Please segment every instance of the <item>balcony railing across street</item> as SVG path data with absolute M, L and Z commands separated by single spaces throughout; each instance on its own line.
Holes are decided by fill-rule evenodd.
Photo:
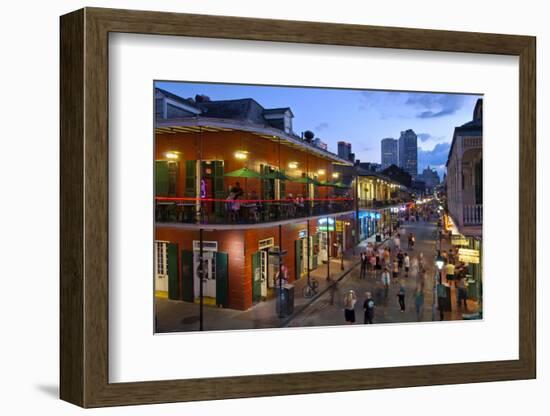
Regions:
M 482 204 L 475 204 L 473 205 L 464 205 L 463 210 L 463 225 L 481 225 L 483 220 L 483 208 Z
M 263 222 L 271 222 L 306 217 L 333 214 L 354 210 L 352 198 L 326 198 L 297 200 L 283 199 L 264 200 L 254 199 L 238 199 L 234 200 L 207 198 L 185 198 L 155 197 L 155 218 L 157 222 L 172 222 L 202 224 L 231 224 L 235 223 L 252 224 Z

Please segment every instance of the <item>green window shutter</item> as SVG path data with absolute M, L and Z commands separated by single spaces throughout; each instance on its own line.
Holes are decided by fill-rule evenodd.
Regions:
M 295 269 L 296 267 L 295 274 L 295 279 L 297 280 L 301 278 L 302 262 L 302 241 L 302 239 L 295 240 Z
M 175 300 L 179 299 L 179 281 L 178 258 L 178 245 L 175 243 L 168 243 L 167 248 L 168 290 L 168 297 Z
M 196 160 L 186 160 L 185 163 L 185 197 L 196 197 Z
M 281 198 L 287 197 L 286 196 L 286 181 L 282 180 L 279 180 L 280 184 L 280 192 Z M 283 174 L 286 172 L 283 170 L 281 170 L 281 173 Z
M 189 250 L 183 250 L 181 255 L 182 267 L 182 298 L 184 301 L 193 302 L 194 300 L 194 284 L 193 261 L 193 252 Z
M 261 300 L 261 267 L 260 263 L 261 259 L 261 252 L 257 252 L 252 254 L 252 301 L 255 303 Z
M 216 305 L 224 307 L 228 307 L 228 254 L 223 252 L 216 252 Z
M 213 185 L 214 197 L 219 200 L 223 200 L 227 197 L 225 188 L 224 177 L 224 168 L 223 161 L 213 161 L 214 166 L 213 173 L 214 171 Z M 223 216 L 225 209 L 225 202 L 218 201 L 214 204 L 216 215 Z
M 169 188 L 169 176 L 168 161 L 155 161 L 155 196 L 168 196 Z

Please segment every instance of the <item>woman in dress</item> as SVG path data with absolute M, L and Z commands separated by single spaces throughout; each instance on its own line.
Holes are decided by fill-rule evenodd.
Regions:
M 345 321 L 349 324 L 353 324 L 355 321 L 355 303 L 356 305 L 357 298 L 354 291 L 353 290 L 349 290 L 344 299 L 344 311 Z

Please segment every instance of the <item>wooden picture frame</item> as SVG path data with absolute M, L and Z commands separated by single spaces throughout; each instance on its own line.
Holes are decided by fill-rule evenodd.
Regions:
M 85 8 L 61 17 L 60 63 L 61 67 L 61 155 L 60 338 L 60 395 L 62 399 L 83 407 L 91 407 L 327 392 L 536 378 L 536 175 L 535 110 L 536 41 L 534 37 L 522 36 L 397 28 L 139 11 Z M 520 147 L 519 266 L 519 359 L 515 360 L 298 373 L 123 383 L 109 383 L 108 374 L 108 60 L 108 36 L 110 32 L 305 43 L 506 55 L 518 56 L 520 69 L 519 92 Z

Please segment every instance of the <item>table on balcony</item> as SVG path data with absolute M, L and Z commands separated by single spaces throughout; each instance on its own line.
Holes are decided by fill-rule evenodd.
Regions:
M 259 222 L 260 217 L 259 210 L 259 203 L 244 203 L 240 205 L 241 211 L 241 218 L 247 223 L 255 223 Z
M 194 222 L 195 216 L 195 207 L 198 205 L 194 202 L 181 202 L 177 204 L 177 221 L 180 222 L 190 223 Z
M 171 214 L 176 215 L 176 202 L 172 201 L 156 201 L 156 220 L 163 222 L 169 221 Z

